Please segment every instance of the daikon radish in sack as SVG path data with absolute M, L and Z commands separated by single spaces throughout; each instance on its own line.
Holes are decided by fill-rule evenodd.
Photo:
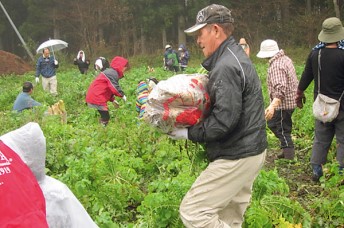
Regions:
M 198 123 L 203 119 L 210 107 L 210 100 L 208 92 L 206 90 L 206 86 L 208 82 L 208 77 L 204 74 L 181 74 L 170 77 L 166 80 L 160 81 L 150 93 L 148 97 L 147 104 L 143 118 L 148 123 L 166 133 L 170 132 L 174 127 L 188 127 Z

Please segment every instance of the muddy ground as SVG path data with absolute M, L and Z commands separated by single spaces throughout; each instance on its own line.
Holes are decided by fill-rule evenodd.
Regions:
M 1 50 L 0 51 L 0 76 L 3 75 L 15 74 L 16 75 L 22 75 L 26 73 L 34 70 L 34 66 L 33 66 L 18 56 L 8 52 Z

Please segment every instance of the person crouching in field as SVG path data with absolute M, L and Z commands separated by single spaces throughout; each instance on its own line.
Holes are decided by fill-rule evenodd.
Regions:
M 33 84 L 30 82 L 24 82 L 23 85 L 22 91 L 17 97 L 14 103 L 13 110 L 20 112 L 26 109 L 30 109 L 34 107 L 35 106 L 41 106 L 41 103 L 38 102 L 34 100 L 31 96 L 31 95 L 33 91 Z
M 108 124 L 110 117 L 107 104 L 109 101 L 113 103 L 115 107 L 118 107 L 118 104 L 115 99 L 116 96 L 121 97 L 126 102 L 126 97 L 119 84 L 119 79 L 124 78 L 124 72 L 129 68 L 129 64 L 128 60 L 120 56 L 115 56 L 112 60 L 109 68 L 100 73 L 91 84 L 87 92 L 86 97 L 86 101 L 89 107 L 97 109 L 101 117 L 100 122 L 104 127 Z
M 100 57 L 96 59 L 94 66 L 94 68 L 96 72 L 101 72 L 110 67 L 108 60 L 104 57 Z
M 149 78 L 146 83 L 144 80 L 140 81 L 138 85 L 137 84 L 136 93 L 137 98 L 136 101 L 136 111 L 137 111 L 139 115 L 138 118 L 140 119 L 142 118 L 145 111 L 146 105 L 148 98 L 148 96 L 150 92 L 155 86 L 158 82 L 159 81 L 155 78 Z

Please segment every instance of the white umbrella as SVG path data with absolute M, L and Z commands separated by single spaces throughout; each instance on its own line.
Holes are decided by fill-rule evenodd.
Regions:
M 44 48 L 48 48 L 52 50 L 54 57 L 54 51 L 57 51 L 65 48 L 68 47 L 68 43 L 64 41 L 57 39 L 49 39 L 49 40 L 44 42 L 37 48 L 36 52 L 38 53 L 42 52 Z

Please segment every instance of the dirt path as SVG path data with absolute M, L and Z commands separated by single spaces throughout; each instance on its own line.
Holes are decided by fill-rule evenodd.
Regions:
M 292 199 L 297 201 L 312 214 L 309 207 L 310 201 L 321 194 L 322 190 L 320 183 L 312 182 L 312 172 L 309 161 L 308 157 L 306 155 L 307 151 L 296 151 L 296 157 L 294 161 L 290 161 L 283 159 L 277 159 L 277 156 L 280 152 L 276 150 L 269 150 L 268 148 L 268 152 L 265 164 L 265 169 L 270 170 L 277 168 L 279 176 L 284 178 L 288 185 L 290 190 L 289 197 Z

